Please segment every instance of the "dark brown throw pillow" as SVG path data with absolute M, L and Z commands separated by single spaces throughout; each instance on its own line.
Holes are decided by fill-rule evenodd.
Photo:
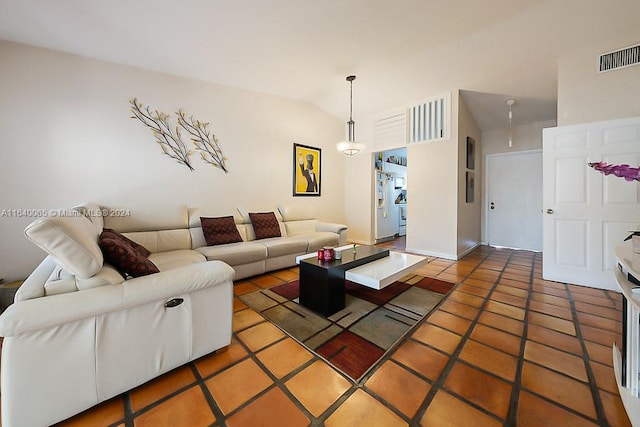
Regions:
M 273 237 L 280 237 L 281 235 L 280 228 L 274 212 L 268 212 L 264 213 L 248 213 L 257 239 L 261 239 Z
M 147 249 L 140 245 L 136 244 L 131 244 L 132 241 L 123 236 L 119 233 L 106 232 L 101 233 L 98 243 L 103 253 L 105 260 L 112 265 L 125 277 L 128 275 L 134 277 L 138 277 L 160 272 L 157 266 L 141 253 L 150 253 Z
M 148 249 L 123 235 L 113 229 L 105 228 L 100 236 L 108 237 L 106 236 L 117 238 L 115 239 L 123 240 L 135 249 L 137 253 L 144 257 L 148 257 L 151 253 Z
M 215 217 L 211 218 L 205 217 L 200 217 L 201 224 L 205 239 L 208 246 L 224 244 L 229 243 L 242 242 L 242 238 L 236 226 L 233 216 L 227 216 L 223 217 Z

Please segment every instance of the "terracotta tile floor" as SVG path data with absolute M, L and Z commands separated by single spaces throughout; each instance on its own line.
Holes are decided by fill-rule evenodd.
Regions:
M 228 349 L 202 358 L 61 423 L 66 426 L 317 426 L 404 426 L 409 425 L 454 426 L 630 426 L 616 388 L 611 359 L 611 344 L 621 340 L 621 296 L 614 292 L 545 281 L 541 275 L 541 254 L 482 246 L 458 262 L 434 258 L 417 273 L 459 283 L 449 296 L 357 385 L 235 299 L 234 338 Z M 294 268 L 242 280 L 235 284 L 236 295 L 281 284 L 298 277 Z M 380 245 L 403 251 L 403 239 Z

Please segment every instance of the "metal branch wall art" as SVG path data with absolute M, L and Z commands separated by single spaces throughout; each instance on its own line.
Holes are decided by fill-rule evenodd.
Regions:
M 218 143 L 218 139 L 215 135 L 210 133 L 208 127 L 210 123 L 197 121 L 191 116 L 187 118 L 185 112 L 180 110 L 176 113 L 178 116 L 178 124 L 187 132 L 191 135 L 191 140 L 200 154 L 203 161 L 223 170 L 226 174 L 228 172 L 225 165 L 225 159 Z
M 192 116 L 187 117 L 181 109 L 176 112 L 178 124 L 174 127 L 170 124 L 170 115 L 157 110 L 151 111 L 150 107 L 146 107 L 135 98 L 130 101 L 133 118 L 137 119 L 151 129 L 164 154 L 186 166 L 192 171 L 194 170 L 189 157 L 194 152 L 188 149 L 182 139 L 180 128 L 188 133 L 192 142 L 204 161 L 228 173 L 225 163 L 227 159 L 223 154 L 219 146 L 218 138 L 208 130 L 209 123 L 197 120 Z
M 189 157 L 191 153 L 182 141 L 179 128 L 176 125 L 175 131 L 169 123 L 169 115 L 165 113 L 156 110 L 152 112 L 149 107 L 145 107 L 135 99 L 130 100 L 131 110 L 133 114 L 132 118 L 136 118 L 152 130 L 157 142 L 161 147 L 164 153 L 187 167 L 192 171 L 195 169 L 191 166 Z

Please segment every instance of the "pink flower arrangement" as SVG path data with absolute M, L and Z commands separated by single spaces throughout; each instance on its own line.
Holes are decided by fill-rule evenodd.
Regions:
M 617 177 L 621 177 L 628 181 L 640 181 L 640 167 L 631 167 L 626 164 L 614 165 L 610 165 L 605 162 L 592 162 L 587 165 L 596 170 L 601 172 L 605 175 L 609 175 L 611 174 Z

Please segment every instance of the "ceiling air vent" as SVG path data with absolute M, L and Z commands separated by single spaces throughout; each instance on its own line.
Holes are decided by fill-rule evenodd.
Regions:
M 640 44 L 615 51 L 602 54 L 599 57 L 598 71 L 601 72 L 611 71 L 612 70 L 640 64 Z

